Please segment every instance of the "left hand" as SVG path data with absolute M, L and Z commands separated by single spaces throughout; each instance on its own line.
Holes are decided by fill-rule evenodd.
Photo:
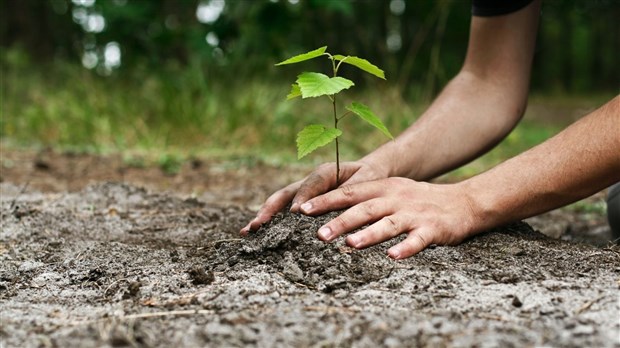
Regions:
M 466 191 L 458 184 L 432 184 L 414 181 L 410 179 L 393 177 L 379 180 L 344 186 L 314 198 L 301 205 L 301 212 L 308 215 L 318 215 L 335 210 L 349 208 L 339 216 L 321 227 L 318 232 L 319 238 L 325 241 L 331 241 L 341 235 L 368 224 L 372 224 L 364 229 L 348 236 L 345 241 L 349 246 L 360 249 L 385 241 L 406 232 L 409 237 L 388 250 L 388 255 L 395 259 L 404 259 L 421 251 L 432 244 L 446 245 L 456 245 L 477 231 L 476 214 L 473 209 L 472 200 Z

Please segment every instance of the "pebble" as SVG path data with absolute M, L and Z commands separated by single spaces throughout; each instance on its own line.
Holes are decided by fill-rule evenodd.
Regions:
M 521 308 L 523 304 L 521 300 L 515 295 L 513 298 L 512 303 L 513 306 L 519 308 L 520 306 Z

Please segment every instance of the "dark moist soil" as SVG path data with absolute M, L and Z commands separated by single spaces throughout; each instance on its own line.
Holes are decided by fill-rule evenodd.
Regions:
M 432 247 L 411 258 L 396 262 L 386 257 L 386 251 L 397 239 L 360 251 L 346 247 L 342 238 L 328 245 L 316 239 L 316 230 L 335 214 L 315 218 L 284 212 L 250 236 L 242 239 L 237 232 L 253 215 L 251 207 L 280 185 L 274 174 L 287 170 L 256 163 L 249 169 L 211 170 L 215 168 L 230 168 L 225 164 L 205 161 L 202 169 L 185 168 L 177 175 L 188 180 L 173 192 L 157 181 L 156 169 L 144 168 L 156 181 L 141 186 L 139 171 L 124 177 L 125 183 L 102 182 L 98 175 L 89 176 L 90 166 L 60 154 L 50 154 L 50 169 L 38 168 L 26 155 L 2 154 L 13 157 L 11 168 L 3 168 L 0 189 L 2 229 L 0 236 L 0 339 L 3 347 L 78 347 L 321 346 L 436 346 L 517 346 L 620 347 L 619 299 L 620 279 L 620 248 L 604 242 L 604 217 L 591 212 L 557 211 L 531 221 L 538 226 L 563 224 L 556 239 L 544 235 L 522 222 L 486 232 L 456 247 Z M 88 163 L 100 163 L 103 172 L 113 173 L 118 159 L 84 157 Z M 67 164 L 82 168 L 82 176 L 71 173 L 80 186 L 52 173 L 68 173 Z M 575 242 L 578 229 L 593 231 L 588 238 L 599 246 Z M 203 193 L 181 188 L 203 179 Z M 216 195 L 233 187 L 239 190 L 236 195 Z M 42 182 L 62 189 L 44 189 Z M 179 180 L 162 174 L 161 180 Z

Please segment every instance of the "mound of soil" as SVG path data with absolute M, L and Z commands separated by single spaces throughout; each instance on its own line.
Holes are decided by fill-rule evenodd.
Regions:
M 40 193 L 7 182 L 0 184 L 2 229 L 0 236 L 0 339 L 5 347 L 74 346 L 86 347 L 117 346 L 167 347 L 172 346 L 530 346 L 534 345 L 620 347 L 620 333 L 618 291 L 620 284 L 620 249 L 616 246 L 598 247 L 550 239 L 521 223 L 490 231 L 455 247 L 434 247 L 406 260 L 396 262 L 387 258 L 385 252 L 395 240 L 360 251 L 347 248 L 341 239 L 327 245 L 316 238 L 316 229 L 334 215 L 315 217 L 284 213 L 247 238 L 240 238 L 237 231 L 254 215 L 247 209 L 209 204 L 195 198 L 151 192 L 131 185 L 110 183 L 92 185 L 73 193 Z
M 239 243 L 226 243 L 219 248 L 215 258 L 209 261 L 214 266 L 214 270 L 224 270 L 220 265 L 234 266 L 229 270 L 245 270 L 257 262 L 269 266 L 274 272 L 278 272 L 291 282 L 302 284 L 309 288 L 329 293 L 338 288 L 350 289 L 389 276 L 396 264 L 387 258 L 384 246 L 376 246 L 359 251 L 346 246 L 342 238 L 330 244 L 320 241 L 316 236 L 316 231 L 325 223 L 339 214 L 334 212 L 316 218 L 298 214 L 292 214 L 286 209 L 284 213 L 279 213 L 268 223 Z

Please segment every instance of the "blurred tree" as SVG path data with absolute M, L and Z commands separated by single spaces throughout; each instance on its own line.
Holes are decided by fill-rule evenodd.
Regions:
M 270 74 L 274 62 L 293 54 L 326 45 L 333 51 L 360 55 L 385 68 L 388 78 L 404 89 L 417 90 L 421 95 L 434 94 L 459 68 L 465 55 L 470 17 L 470 2 L 459 0 L 425 1 L 399 0 L 0 0 L 0 46 L 4 52 L 9 48 L 24 50 L 33 61 L 44 63 L 59 59 L 75 62 L 104 73 L 110 73 L 110 66 L 105 66 L 106 58 L 122 56 L 121 70 L 152 69 L 162 70 L 169 66 L 183 67 L 189 64 L 200 64 L 207 71 L 246 77 Z M 553 91 L 576 91 L 609 90 L 617 92 L 620 84 L 620 65 L 616 63 L 620 52 L 620 0 L 561 1 L 547 0 L 543 2 L 539 40 L 532 81 L 535 89 Z M 352 69 L 345 73 L 358 74 Z M 362 75 L 354 77 L 363 81 Z
M 49 0 L 45 1 L 27 0 L 22 1 L 10 0 L 0 0 L 0 46 L 4 48 L 18 46 L 30 53 L 33 58 L 39 60 L 48 60 L 59 54 L 68 59 L 79 57 L 75 48 L 75 42 L 82 34 L 80 28 L 74 25 L 70 18 L 69 3 L 65 0 Z

